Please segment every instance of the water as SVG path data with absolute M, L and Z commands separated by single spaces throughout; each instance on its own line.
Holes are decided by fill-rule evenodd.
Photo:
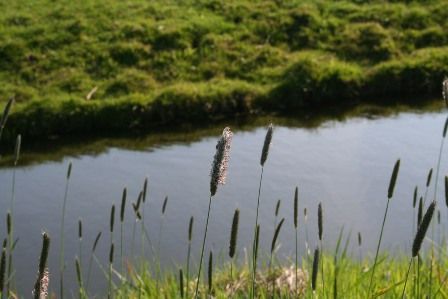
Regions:
M 110 244 L 109 219 L 112 203 L 119 209 L 123 187 L 128 187 L 128 202 L 125 220 L 125 254 L 130 257 L 132 248 L 131 238 L 134 216 L 129 202 L 135 201 L 146 176 L 149 180 L 148 200 L 145 205 L 145 221 L 155 251 L 164 269 L 172 269 L 186 260 L 188 222 L 191 215 L 195 217 L 193 248 L 197 262 L 207 209 L 209 192 L 209 173 L 217 139 L 223 128 L 214 128 L 190 141 L 178 134 L 179 143 L 173 137 L 168 144 L 138 140 L 137 150 L 105 145 L 102 151 L 84 155 L 81 145 L 79 151 L 65 156 L 56 161 L 45 160 L 18 167 L 16 175 L 15 234 L 19 239 L 15 255 L 16 282 L 21 294 L 27 297 L 35 279 L 43 229 L 52 237 L 50 254 L 51 290 L 57 293 L 60 222 L 67 164 L 72 161 L 73 167 L 68 196 L 65 234 L 67 295 L 75 288 L 74 257 L 79 255 L 77 232 L 78 219 L 82 218 L 84 229 L 82 264 L 86 271 L 94 238 L 100 230 L 103 234 L 96 252 L 101 261 L 106 264 Z M 274 228 L 274 210 L 277 199 L 282 199 L 279 217 L 286 217 L 279 239 L 279 256 L 291 258 L 294 250 L 293 225 L 293 198 L 295 185 L 299 187 L 300 227 L 299 238 L 301 255 L 305 253 L 304 208 L 308 210 L 308 231 L 310 248 L 317 245 L 317 204 L 322 201 L 324 209 L 324 247 L 333 248 L 341 228 L 352 235 L 351 250 L 357 257 L 356 234 L 361 231 L 363 238 L 363 254 L 372 254 L 376 244 L 387 199 L 387 190 L 391 172 L 396 159 L 401 158 L 401 167 L 385 230 L 382 250 L 409 252 L 412 238 L 412 198 L 414 187 L 418 184 L 420 194 L 424 193 L 427 171 L 436 165 L 446 113 L 431 113 L 421 114 L 403 113 L 394 117 L 374 119 L 355 118 L 342 122 L 327 122 L 318 128 L 308 129 L 276 125 L 268 159 L 265 166 L 261 196 L 260 218 L 261 230 L 260 247 L 263 255 L 268 255 Z M 240 261 L 244 261 L 244 249 L 251 245 L 260 172 L 259 160 L 266 130 L 262 127 L 248 129 L 235 126 L 227 184 L 219 187 L 212 204 L 211 218 L 206 252 L 212 248 L 221 263 L 227 259 L 229 232 L 234 210 L 240 208 L 240 228 L 238 246 Z M 0 186 L 3 194 L 0 209 L 6 213 L 11 195 L 12 167 L 0 169 Z M 438 195 L 443 218 L 445 214 L 443 178 L 448 171 L 448 159 L 445 152 L 440 170 Z M 92 275 L 91 292 L 98 293 L 107 286 L 105 277 L 94 262 Z M 114 240 L 116 261 L 120 254 L 119 221 L 116 217 Z M 137 228 L 134 256 L 140 256 L 140 234 Z M 161 210 L 165 195 L 169 198 L 166 215 L 162 221 Z M 427 195 L 429 200 L 433 198 L 434 182 Z M 34 154 L 24 154 L 23 161 L 28 161 Z M 0 227 L 5 236 L 5 220 Z M 149 256 L 150 246 L 146 244 L 146 251 Z M 162 222 L 162 237 L 158 239 Z

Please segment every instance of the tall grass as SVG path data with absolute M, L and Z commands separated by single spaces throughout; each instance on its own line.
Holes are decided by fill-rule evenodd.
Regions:
M 200 258 L 199 267 L 195 290 L 195 299 L 199 298 L 198 297 L 198 292 L 199 288 L 202 263 L 206 240 L 211 207 L 212 197 L 216 194 L 218 185 L 221 184 L 225 184 L 228 165 L 229 160 L 230 156 L 230 152 L 231 142 L 233 134 L 230 129 L 231 128 L 226 127 L 223 131 L 222 135 L 218 142 L 216 146 L 216 151 L 213 162 L 212 167 L 211 174 L 209 203 L 204 234 L 201 251 Z
M 256 296 L 255 291 L 255 283 L 256 277 L 257 261 L 255 251 L 255 247 L 256 231 L 258 227 L 258 223 L 259 211 L 260 201 L 261 189 L 263 178 L 264 166 L 268 156 L 273 133 L 273 126 L 271 123 L 268 127 L 265 138 L 261 154 L 260 162 L 261 170 L 259 182 L 257 202 L 256 211 L 256 215 L 254 229 L 254 237 L 252 255 L 252 266 L 253 270 L 252 277 L 252 285 L 251 298 L 254 298 Z
M 372 268 L 371 276 L 368 291 L 369 297 L 370 295 L 372 286 L 374 278 L 375 272 L 375 270 L 377 266 L 378 256 L 381 244 L 384 228 L 387 216 L 390 201 L 393 196 L 394 191 L 398 174 L 400 165 L 400 160 L 398 159 L 395 164 L 392 173 L 389 184 L 387 196 L 387 202 L 381 229 L 378 243 L 375 256 L 374 262 Z
M 229 256 L 231 260 L 230 265 L 230 277 L 232 280 L 233 276 L 233 268 L 235 255 L 237 248 L 238 229 L 239 223 L 239 213 L 240 215 L 239 209 L 236 209 L 234 213 L 233 219 L 232 222 L 230 238 L 229 249 Z
M 61 224 L 60 237 L 60 258 L 59 262 L 60 266 L 60 298 L 63 299 L 65 290 L 64 285 L 65 258 L 64 257 L 64 250 L 65 222 L 66 206 L 67 202 L 69 183 L 72 170 L 72 163 L 70 162 L 67 169 L 66 178 L 65 190 L 63 199 L 62 214 Z

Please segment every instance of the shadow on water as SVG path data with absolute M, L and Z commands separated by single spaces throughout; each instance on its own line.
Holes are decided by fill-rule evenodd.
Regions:
M 393 103 L 388 105 L 365 105 L 353 107 L 342 107 L 327 109 L 315 109 L 304 112 L 299 112 L 254 116 L 247 116 L 213 122 L 208 124 L 185 124 L 177 126 L 168 126 L 149 129 L 145 132 L 139 131 L 114 133 L 97 135 L 89 133 L 82 135 L 54 137 L 42 140 L 34 140 L 27 142 L 26 133 L 22 134 L 22 149 L 20 161 L 20 166 L 28 166 L 51 161 L 60 161 L 67 157 L 76 157 L 82 155 L 96 156 L 106 152 L 111 148 L 117 148 L 138 151 L 149 151 L 155 148 L 176 144 L 189 144 L 208 137 L 219 135 L 223 127 L 229 126 L 235 131 L 251 131 L 264 126 L 271 122 L 277 125 L 292 128 L 298 128 L 315 129 L 327 122 L 335 121 L 342 122 L 350 118 L 359 117 L 368 119 L 394 116 L 401 112 L 425 113 L 440 111 L 443 107 L 442 101 L 429 101 L 424 104 L 416 104 L 411 106 Z M 13 156 L 14 146 L 9 144 L 3 146 L 4 150 L 3 157 L 0 161 L 0 168 L 10 167 L 13 163 Z

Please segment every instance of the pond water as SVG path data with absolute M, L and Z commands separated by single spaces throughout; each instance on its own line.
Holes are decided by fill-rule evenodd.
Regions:
M 19 239 L 15 253 L 16 284 L 21 294 L 26 297 L 34 283 L 41 243 L 41 234 L 45 229 L 52 238 L 50 253 L 51 290 L 57 293 L 59 281 L 59 234 L 67 165 L 71 161 L 73 166 L 68 193 L 65 236 L 66 276 L 67 294 L 71 296 L 75 285 L 74 257 L 79 254 L 78 235 L 78 218 L 83 220 L 82 262 L 85 273 L 94 238 L 100 230 L 103 234 L 97 249 L 99 260 L 106 264 L 110 244 L 109 221 L 111 205 L 120 206 L 122 189 L 127 186 L 128 200 L 125 218 L 125 256 L 140 256 L 140 229 L 137 230 L 134 247 L 132 240 L 134 217 L 129 201 L 135 202 L 146 176 L 149 180 L 147 201 L 145 205 L 145 223 L 155 251 L 164 269 L 172 269 L 185 262 L 187 247 L 187 232 L 190 215 L 195 217 L 193 243 L 194 261 L 197 262 L 208 204 L 210 167 L 221 128 L 213 128 L 191 141 L 179 134 L 177 138 L 167 138 L 168 143 L 145 143 L 145 139 L 135 140 L 140 146 L 130 149 L 105 143 L 104 150 L 91 155 L 88 150 L 64 155 L 57 161 L 44 160 L 16 168 L 15 234 Z M 409 252 L 412 238 L 413 218 L 412 200 L 414 187 L 418 185 L 420 194 L 424 193 L 428 169 L 436 166 L 446 112 L 420 114 L 402 113 L 392 117 L 374 119 L 356 118 L 340 122 L 330 121 L 314 129 L 276 125 L 268 159 L 265 165 L 261 196 L 260 216 L 261 232 L 260 246 L 262 254 L 268 254 L 274 229 L 274 209 L 278 199 L 282 200 L 279 216 L 286 219 L 279 237 L 279 254 L 285 263 L 294 252 L 293 223 L 293 202 L 294 188 L 298 185 L 300 214 L 299 247 L 301 255 L 305 253 L 305 228 L 303 209 L 309 210 L 306 228 L 311 249 L 317 245 L 317 205 L 322 202 L 324 210 L 324 246 L 333 249 L 341 229 L 353 236 L 349 247 L 354 256 L 358 254 L 356 235 L 360 231 L 363 236 L 363 255 L 373 255 L 387 199 L 387 190 L 391 172 L 396 159 L 401 158 L 401 168 L 386 224 L 382 249 L 397 252 Z M 226 186 L 220 186 L 212 204 L 207 250 L 213 249 L 220 262 L 226 261 L 230 226 L 235 208 L 240 208 L 240 226 L 238 248 L 239 261 L 244 262 L 244 249 L 251 245 L 260 173 L 260 155 L 266 131 L 266 127 L 247 128 L 232 126 L 234 134 Z M 0 185 L 2 193 L 0 208 L 6 214 L 11 196 L 12 167 L 2 167 L 0 171 Z M 440 169 L 438 194 L 442 216 L 446 216 L 443 178 L 448 172 L 448 158 L 445 152 Z M 105 277 L 94 262 L 90 292 L 98 293 L 107 286 Z M 119 257 L 119 222 L 116 218 L 115 243 L 115 258 Z M 169 198 L 165 215 L 162 221 L 161 208 L 165 195 Z M 429 199 L 433 198 L 434 178 L 427 195 Z M 34 153 L 25 154 L 21 157 L 26 161 Z M 2 220 L 1 231 L 5 235 L 5 221 Z M 151 256 L 149 247 L 146 243 L 146 256 Z

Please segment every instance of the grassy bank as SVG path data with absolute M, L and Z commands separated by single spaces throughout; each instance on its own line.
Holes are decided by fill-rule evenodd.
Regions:
M 36 1 L 20 0 L 13 3 L 1 3 L 0 28 L 0 100 L 5 101 L 12 95 L 18 100 L 7 139 L 11 139 L 19 132 L 26 133 L 28 139 L 87 132 L 125 131 L 185 123 L 209 122 L 218 119 L 228 119 L 235 116 L 277 111 L 287 113 L 310 111 L 315 114 L 333 107 L 352 107 L 359 104 L 415 103 L 437 94 L 443 77 L 448 73 L 448 40 L 445 35 L 448 17 L 448 2 L 442 0 L 425 2 L 399 1 L 388 3 L 377 1 L 361 4 L 356 1 L 290 1 L 286 2 L 256 1 L 84 1 L 80 2 L 40 0 Z

